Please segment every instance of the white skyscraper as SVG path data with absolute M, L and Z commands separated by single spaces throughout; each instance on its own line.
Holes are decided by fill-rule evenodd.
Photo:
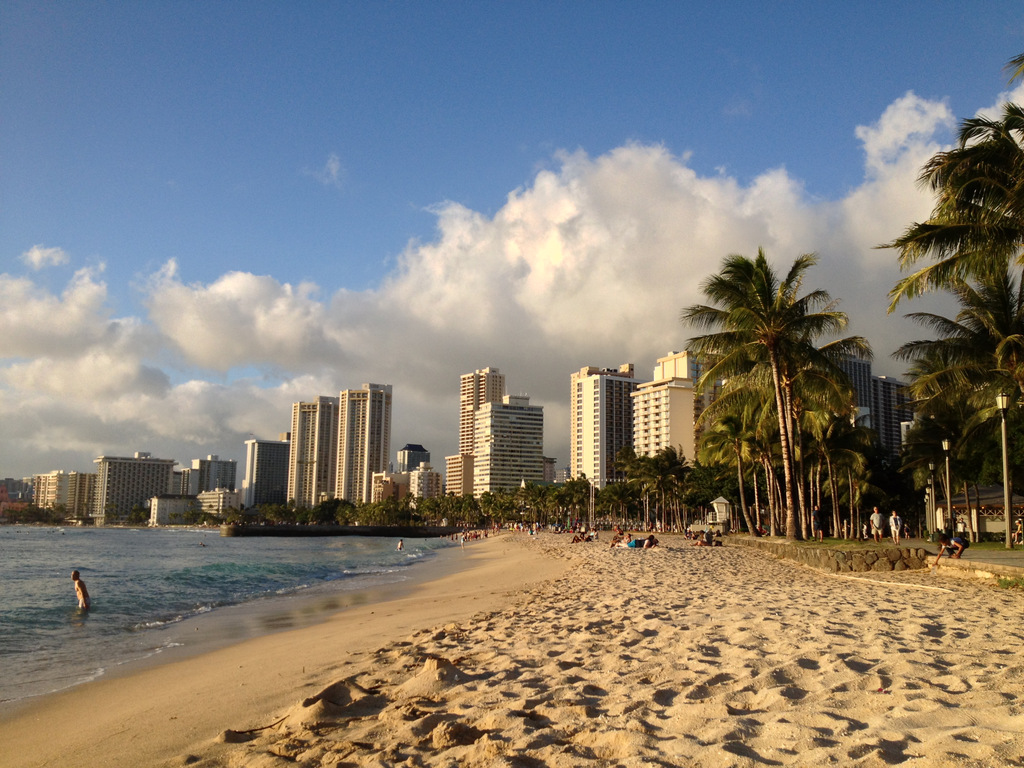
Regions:
M 615 470 L 615 460 L 621 448 L 633 445 L 633 409 L 632 394 L 636 387 L 632 364 L 623 364 L 618 370 L 586 367 L 571 375 L 570 412 L 570 471 L 573 478 L 585 477 L 602 489 L 609 481 L 623 479 L 623 475 Z
M 372 498 L 373 473 L 387 471 L 390 453 L 392 395 L 392 386 L 368 383 L 357 390 L 345 390 L 340 393 L 339 403 L 336 496 L 352 502 L 370 502 Z
M 152 458 L 149 453 L 139 452 L 132 457 L 119 457 L 101 456 L 96 459 L 97 471 L 96 489 L 94 499 L 93 516 L 97 524 L 124 522 L 134 507 L 138 505 L 147 506 L 152 497 L 170 492 L 175 461 L 171 460 Z
M 468 494 L 474 490 L 475 421 L 478 409 L 484 404 L 494 402 L 500 403 L 505 395 L 505 376 L 496 368 L 488 367 L 460 376 L 459 446 L 459 454 L 446 457 L 446 491 L 458 495 Z
M 523 482 L 542 482 L 544 477 L 543 440 L 543 407 L 531 406 L 527 396 L 505 396 L 501 402 L 488 402 L 481 405 L 476 414 L 475 423 L 474 483 L 473 492 L 475 496 L 502 489 L 512 490 L 520 487 Z
M 294 403 L 288 464 L 287 500 L 294 500 L 298 507 L 311 507 L 326 499 L 334 497 L 337 471 L 338 424 L 339 397 L 318 396 L 315 401 Z

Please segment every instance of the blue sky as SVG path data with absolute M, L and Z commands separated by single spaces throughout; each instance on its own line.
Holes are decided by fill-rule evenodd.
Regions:
M 782 264 L 805 250 L 821 253 L 821 281 L 876 346 L 878 372 L 900 375 L 887 356 L 911 331 L 897 319 L 880 319 L 893 278 L 891 253 L 870 251 L 931 207 L 912 179 L 928 155 L 948 142 L 957 120 L 998 104 L 1007 86 L 1003 65 L 1024 49 L 1024 14 L 1019 3 L 784 3 L 766 12 L 762 3 L 24 3 L 0 5 L 0 315 L 7 330 L 0 344 L 0 416 L 10 437 L 0 448 L 0 478 L 56 469 L 88 470 L 95 455 L 145 450 L 183 462 L 210 452 L 237 458 L 248 432 L 270 437 L 286 429 L 290 402 L 372 381 L 395 384 L 395 450 L 408 441 L 425 444 L 438 466 L 457 443 L 455 392 L 459 373 L 494 364 L 506 372 L 511 391 L 528 393 L 546 409 L 546 453 L 565 461 L 568 375 L 580 366 L 634 362 L 644 378 L 658 356 L 685 345 L 678 309 L 699 299 L 699 282 L 731 251 L 753 253 L 762 244 Z

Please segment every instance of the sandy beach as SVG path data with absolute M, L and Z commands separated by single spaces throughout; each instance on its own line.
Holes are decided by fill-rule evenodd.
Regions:
M 350 608 L 322 625 L 264 637 L 208 654 L 51 696 L 0 720 L 3 765 L 384 766 L 772 765 L 945 766 L 1024 765 L 1024 661 L 1021 656 L 1023 599 L 1020 593 L 922 571 L 835 577 L 743 548 L 695 548 L 670 536 L 657 551 L 609 550 L 605 542 L 572 545 L 568 536 L 544 536 L 506 535 L 468 546 L 463 569 L 395 600 Z

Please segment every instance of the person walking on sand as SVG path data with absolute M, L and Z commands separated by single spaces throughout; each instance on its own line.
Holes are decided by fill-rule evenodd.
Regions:
M 889 519 L 890 532 L 895 545 L 898 546 L 900 545 L 901 534 L 903 529 L 903 522 L 895 510 L 892 510 L 891 516 Z
M 82 581 L 78 570 L 73 570 L 71 576 L 75 586 L 76 595 L 79 603 L 79 608 L 87 610 L 91 607 L 90 597 L 84 581 Z
M 881 543 L 883 536 L 884 524 L 884 519 L 877 506 L 873 508 L 873 512 L 869 519 L 870 519 L 871 530 L 875 543 Z

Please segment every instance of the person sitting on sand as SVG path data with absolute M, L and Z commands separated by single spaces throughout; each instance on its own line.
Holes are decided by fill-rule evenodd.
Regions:
M 964 551 L 969 547 L 969 541 L 959 536 L 950 537 L 946 534 L 940 534 L 938 541 L 940 545 L 939 552 L 936 558 L 935 565 L 937 565 L 944 552 L 948 550 L 950 558 L 959 559 Z
M 621 538 L 617 537 L 612 541 L 611 548 L 617 548 L 615 547 L 623 548 L 636 546 L 632 542 L 633 540 L 631 534 L 627 533 Z
M 696 540 L 692 546 L 713 546 L 714 542 L 714 535 L 711 529 L 707 528 Z
M 87 610 L 90 608 L 91 604 L 89 593 L 84 582 L 81 578 L 78 570 L 73 570 L 71 576 L 75 586 L 76 595 L 79 603 L 79 608 Z

